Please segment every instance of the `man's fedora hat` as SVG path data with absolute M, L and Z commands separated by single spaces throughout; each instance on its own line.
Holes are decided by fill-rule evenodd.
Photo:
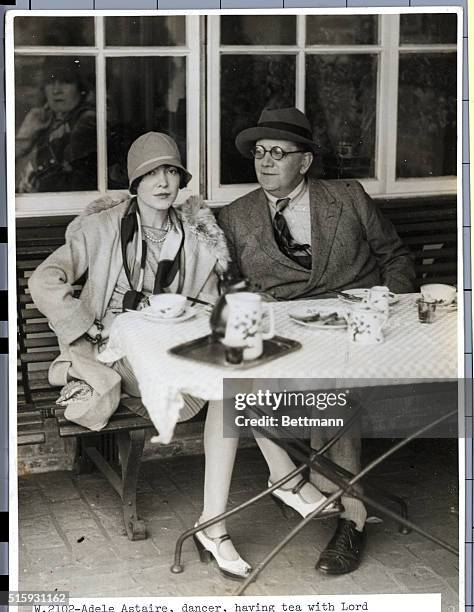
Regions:
M 235 143 L 238 150 L 244 157 L 251 158 L 251 149 L 258 140 L 265 139 L 285 140 L 306 145 L 310 151 L 316 152 L 317 146 L 314 142 L 310 124 L 307 118 L 301 111 L 294 107 L 279 109 L 266 109 L 262 112 L 256 127 L 249 128 L 244 130 L 237 135 Z

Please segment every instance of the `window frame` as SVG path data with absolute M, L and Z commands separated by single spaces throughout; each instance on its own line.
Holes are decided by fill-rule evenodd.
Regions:
M 370 195 L 390 198 L 454 194 L 460 183 L 460 176 L 447 177 L 396 179 L 397 102 L 398 84 L 398 59 L 400 53 L 441 52 L 457 53 L 458 99 L 458 169 L 462 155 L 461 136 L 462 106 L 461 101 L 462 15 L 459 9 L 434 7 L 417 10 L 404 9 L 396 7 L 381 14 L 377 9 L 351 9 L 350 13 L 335 9 L 305 10 L 304 14 L 297 12 L 274 10 L 274 14 L 296 15 L 297 38 L 294 45 L 256 46 L 220 46 L 219 26 L 221 13 L 210 14 L 204 12 L 187 14 L 177 11 L 95 11 L 78 11 L 75 15 L 94 17 L 95 46 L 8 46 L 7 55 L 11 60 L 18 55 L 49 55 L 64 54 L 94 56 L 96 63 L 97 151 L 98 163 L 98 189 L 93 191 L 26 194 L 15 194 L 17 216 L 22 217 L 78 214 L 93 200 L 106 194 L 113 196 L 123 190 L 106 190 L 106 128 L 105 63 L 107 57 L 128 56 L 186 56 L 187 146 L 187 164 L 193 178 L 188 187 L 180 192 L 179 201 L 186 199 L 191 193 L 201 193 L 212 206 L 221 206 L 257 187 L 257 183 L 234 185 L 219 185 L 220 151 L 220 52 L 247 54 L 256 53 L 266 54 L 277 53 L 294 54 L 296 58 L 296 105 L 304 111 L 305 84 L 304 79 L 306 53 L 374 53 L 379 57 L 376 90 L 376 141 L 375 178 L 359 179 Z M 165 16 L 173 15 L 184 16 L 186 25 L 186 45 L 169 47 L 104 46 L 105 18 L 115 16 L 136 16 Z M 305 16 L 320 14 L 373 14 L 378 16 L 378 42 L 371 45 L 317 45 L 305 46 Z M 421 44 L 399 45 L 400 14 L 419 13 L 456 13 L 458 20 L 458 36 L 456 44 Z M 70 11 L 48 12 L 16 11 L 10 22 L 10 39 L 13 43 L 13 22 L 15 17 L 70 16 Z M 10 101 L 14 98 L 13 78 L 9 83 Z M 231 14 L 248 14 L 250 11 L 240 10 Z
M 200 165 L 201 161 L 200 132 L 201 98 L 201 80 L 194 77 L 200 70 L 200 53 L 201 25 L 199 15 L 176 14 L 185 18 L 185 45 L 156 47 L 152 46 L 105 46 L 105 18 L 119 16 L 134 17 L 134 12 L 98 12 L 93 14 L 78 12 L 78 16 L 92 16 L 94 20 L 95 46 L 14 46 L 12 52 L 15 58 L 20 55 L 62 55 L 91 56 L 95 58 L 96 78 L 97 147 L 98 189 L 89 191 L 58 192 L 15 194 L 16 212 L 18 217 L 65 215 L 78 214 L 93 200 L 105 195 L 123 194 L 125 190 L 108 190 L 106 185 L 107 175 L 107 132 L 106 89 L 106 58 L 111 57 L 186 57 L 186 106 L 187 166 L 193 177 L 188 186 L 180 191 L 178 201 L 184 201 L 190 194 L 200 192 Z M 46 13 L 33 15 L 29 11 L 15 13 L 11 28 L 16 17 L 26 17 L 33 18 L 49 15 Z M 165 17 L 171 14 L 154 12 L 142 11 L 136 15 L 154 17 Z M 69 15 L 63 12 L 53 14 L 58 17 Z M 13 115 L 11 123 L 15 123 Z
M 279 46 L 249 45 L 235 46 L 220 44 L 220 16 L 208 16 L 208 132 L 209 136 L 207 177 L 210 201 L 217 206 L 231 201 L 257 187 L 258 183 L 250 183 L 234 185 L 223 185 L 219 184 L 220 136 L 220 59 L 223 54 L 243 55 L 258 54 L 265 55 L 274 54 L 296 55 L 296 106 L 304 112 L 305 98 L 305 54 L 373 54 L 377 56 L 378 65 L 376 91 L 375 177 L 358 179 L 370 195 L 388 197 L 451 194 L 456 192 L 458 178 L 454 176 L 396 179 L 397 114 L 398 106 L 398 75 L 399 53 L 451 53 L 456 52 L 459 72 L 461 48 L 460 41 L 461 16 L 458 11 L 458 44 L 404 45 L 399 44 L 400 18 L 401 13 L 420 12 L 457 12 L 437 9 L 421 11 L 406 11 L 399 9 L 394 12 L 380 14 L 366 9 L 360 11 L 354 10 L 350 14 L 373 14 L 378 16 L 378 43 L 369 45 L 305 45 L 305 30 L 306 16 L 316 14 L 339 14 L 338 10 L 308 11 L 304 15 L 297 14 L 296 44 Z M 458 124 L 462 122 L 458 111 Z M 288 16 L 294 13 L 284 12 Z

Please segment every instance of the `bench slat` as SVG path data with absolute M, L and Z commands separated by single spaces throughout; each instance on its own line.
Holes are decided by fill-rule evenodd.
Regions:
M 54 410 L 54 415 L 58 422 L 60 437 L 67 437 L 75 435 L 84 435 L 94 433 L 105 433 L 117 431 L 122 431 L 128 429 L 137 429 L 154 427 L 151 421 L 132 412 L 124 405 L 120 404 L 117 410 L 112 416 L 107 426 L 99 432 L 92 432 L 88 429 L 80 426 L 68 420 L 64 417 L 65 408 L 57 406 Z
M 30 381 L 30 385 L 29 386 L 31 392 L 33 396 L 37 391 L 47 390 L 51 388 L 48 379 L 46 375 L 43 380 Z
M 21 312 L 21 316 L 23 320 L 40 319 L 46 319 L 46 318 L 38 309 L 34 308 L 24 308 L 19 312 Z
M 416 272 L 424 272 L 428 273 L 439 272 L 444 272 L 452 270 L 452 262 L 441 262 L 439 263 L 427 264 L 415 265 Z
M 17 435 L 17 444 L 20 446 L 39 444 L 44 444 L 46 440 L 45 432 L 39 432 L 35 433 L 33 432 L 23 433 L 19 431 Z
M 51 327 L 50 329 L 48 322 L 33 323 L 29 321 L 25 321 L 24 330 L 25 334 L 31 334 L 40 333 L 51 332 Z
M 111 419 L 106 427 L 98 432 L 94 433 L 109 433 L 128 430 L 147 428 L 153 427 L 152 422 L 137 415 L 128 418 L 118 419 L 120 420 Z M 59 435 L 62 437 L 67 437 L 79 435 L 89 435 L 94 432 L 88 429 L 75 424 L 71 422 L 67 422 L 63 425 L 60 425 L 59 430 Z
M 25 348 L 43 348 L 41 347 L 58 348 L 58 341 L 56 336 L 51 336 L 49 337 L 32 337 L 28 338 L 28 337 L 24 340 L 24 344 Z
M 45 370 L 34 371 L 30 371 L 28 375 L 29 381 L 32 382 L 48 382 L 48 369 L 43 369 Z
M 405 244 L 409 245 L 412 244 L 421 245 L 428 244 L 451 243 L 457 244 L 457 232 L 452 232 L 450 233 L 434 234 L 428 242 L 425 236 L 424 240 L 418 235 L 408 235 L 406 236 L 399 232 L 399 234 Z
M 24 363 L 52 362 L 59 354 L 59 350 L 55 351 L 45 351 L 26 353 L 21 353 L 21 358 Z
M 39 390 L 32 392 L 32 397 L 34 400 L 35 404 L 43 404 L 47 403 L 55 405 L 56 400 L 59 396 L 60 388 L 53 387 L 49 386 L 45 391 Z
M 457 261 L 457 249 L 453 247 L 445 248 L 424 248 L 415 250 L 411 249 L 412 254 L 417 258 L 423 258 L 427 259 L 429 258 L 444 259 L 451 258 L 451 261 Z
M 431 221 L 407 223 L 402 225 L 399 228 L 397 225 L 397 231 L 400 236 L 410 232 L 416 232 L 423 235 L 430 235 L 431 232 L 435 233 L 442 229 L 443 231 L 452 230 L 455 232 L 457 229 L 457 224 L 456 220 L 444 222 L 441 227 L 438 221 Z
M 28 259 L 24 259 L 18 258 L 16 264 L 17 270 L 24 271 L 26 270 L 29 271 L 36 269 L 42 262 L 44 258 L 40 259 L 36 258 Z
M 44 420 L 38 410 L 34 410 L 32 411 L 25 411 L 18 415 L 17 419 L 18 427 L 33 426 L 43 425 Z

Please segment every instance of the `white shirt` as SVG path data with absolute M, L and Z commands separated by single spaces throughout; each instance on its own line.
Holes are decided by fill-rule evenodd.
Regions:
M 303 179 L 295 188 L 292 192 L 285 197 L 290 198 L 290 201 L 282 213 L 286 221 L 291 234 L 295 241 L 301 244 L 311 244 L 310 202 L 309 195 L 309 188 L 307 180 Z M 275 196 L 264 190 L 269 207 L 272 219 L 273 219 L 277 211 L 276 204 L 278 200 L 283 199 Z

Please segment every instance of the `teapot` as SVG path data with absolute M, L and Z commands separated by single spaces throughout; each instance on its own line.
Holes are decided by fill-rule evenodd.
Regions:
M 221 277 L 219 284 L 220 295 L 213 308 L 210 318 L 210 324 L 213 340 L 217 340 L 221 342 L 225 335 L 228 313 L 228 305 L 225 296 L 229 294 L 248 291 L 249 283 L 247 279 L 236 275 L 232 273 L 227 273 Z

